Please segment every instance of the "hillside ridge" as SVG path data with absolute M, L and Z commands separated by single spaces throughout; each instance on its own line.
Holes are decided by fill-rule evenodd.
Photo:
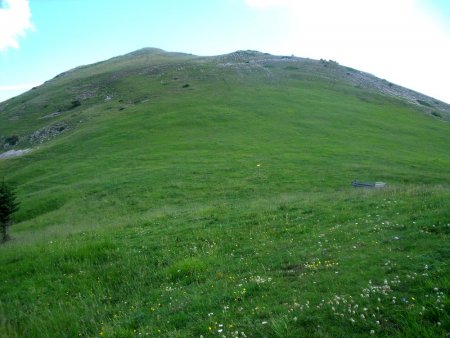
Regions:
M 240 50 L 219 56 L 198 56 L 190 54 L 166 51 L 156 48 L 143 48 L 124 55 L 111 58 L 107 60 L 88 65 L 80 66 L 62 73 L 41 85 L 19 96 L 0 103 L 0 116 L 8 120 L 9 127 L 21 124 L 21 120 L 30 118 L 39 120 L 37 124 L 40 128 L 26 131 L 21 126 L 20 142 L 16 143 L 25 149 L 57 136 L 62 122 L 63 130 L 74 128 L 74 123 L 69 121 L 60 121 L 56 124 L 45 124 L 41 121 L 69 115 L 68 113 L 83 108 L 107 102 L 114 97 L 122 96 L 115 88 L 116 84 L 129 78 L 145 76 L 150 81 L 158 81 L 164 86 L 179 81 L 177 73 L 189 74 L 186 83 L 193 79 L 201 81 L 211 81 L 213 77 L 221 78 L 228 73 L 239 78 L 255 76 L 259 76 L 259 81 L 269 81 L 273 86 L 295 76 L 327 81 L 330 86 L 341 83 L 388 97 L 402 100 L 440 121 L 450 121 L 450 105 L 420 93 L 394 84 L 370 74 L 341 65 L 331 60 L 316 60 L 292 56 L 279 56 L 252 50 Z M 8 133 L 0 128 L 0 148 L 8 150 L 17 144 L 7 143 Z M 135 104 L 149 99 L 151 95 L 142 95 L 127 104 Z M 279 72 L 274 73 L 274 68 L 282 68 L 284 73 Z M 61 94 L 61 88 L 67 88 L 66 92 Z M 35 138 L 36 134 L 42 134 L 41 138 Z

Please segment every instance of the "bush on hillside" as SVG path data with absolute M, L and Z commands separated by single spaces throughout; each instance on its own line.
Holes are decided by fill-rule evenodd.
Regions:
M 78 100 L 73 100 L 71 103 L 71 109 L 75 108 L 81 105 L 81 102 Z
M 18 203 L 16 200 L 16 194 L 12 186 L 3 180 L 0 184 L 0 222 L 2 229 L 2 242 L 7 242 L 10 238 L 8 230 L 11 223 L 11 216 L 18 208 Z
M 17 135 L 13 135 L 11 136 L 6 138 L 5 141 L 5 145 L 12 146 L 16 145 L 19 141 L 19 137 Z

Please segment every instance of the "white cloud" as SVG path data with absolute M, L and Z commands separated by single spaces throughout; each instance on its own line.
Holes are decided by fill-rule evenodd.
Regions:
M 0 9 L 0 51 L 9 48 L 19 48 L 18 39 L 20 37 L 24 37 L 27 31 L 33 29 L 33 26 L 31 22 L 31 13 L 28 0 L 4 0 L 0 1 L 0 5 L 4 5 Z
M 287 23 L 286 35 L 281 37 L 274 49 L 269 51 L 282 54 L 293 54 L 307 57 L 332 59 L 349 66 L 373 73 L 394 82 L 450 102 L 450 67 L 448 61 L 450 57 L 450 33 L 433 13 L 425 7 L 425 2 L 418 0 L 339 0 L 244 0 L 247 5 L 258 10 L 267 12 L 273 9 L 285 10 Z

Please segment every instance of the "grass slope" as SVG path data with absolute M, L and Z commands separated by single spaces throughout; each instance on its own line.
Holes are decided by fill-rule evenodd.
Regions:
M 18 147 L 30 147 L 30 135 L 51 126 L 65 125 L 65 131 L 52 139 L 32 145 L 34 150 L 23 157 L 0 160 L 0 174 L 18 185 L 21 208 L 11 229 L 14 240 L 0 248 L 0 337 L 91 336 L 127 337 L 144 336 L 184 337 L 189 336 L 263 337 L 396 336 L 446 336 L 450 331 L 449 306 L 450 160 L 448 123 L 423 112 L 422 108 L 355 84 L 348 69 L 332 63 L 246 52 L 207 58 L 148 49 L 65 73 L 40 87 L 1 105 L 0 136 L 19 135 Z M 353 179 L 388 182 L 388 188 L 381 190 L 360 190 L 349 186 Z

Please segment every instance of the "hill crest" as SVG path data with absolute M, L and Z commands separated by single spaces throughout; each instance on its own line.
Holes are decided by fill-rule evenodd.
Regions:
M 74 128 L 73 112 L 102 104 L 106 104 L 113 98 L 128 104 L 136 104 L 162 94 L 163 90 L 170 88 L 176 92 L 183 86 L 193 88 L 190 82 L 194 81 L 202 85 L 212 85 L 216 80 L 239 84 L 265 83 L 276 88 L 296 79 L 308 83 L 322 83 L 326 87 L 346 87 L 347 95 L 362 95 L 361 91 L 386 97 L 386 99 L 399 99 L 428 115 L 442 121 L 450 121 L 450 105 L 414 91 L 394 84 L 367 73 L 343 66 L 332 60 L 316 60 L 290 56 L 278 56 L 251 50 L 240 50 L 219 56 L 199 56 L 183 53 L 169 52 L 156 48 L 144 48 L 139 50 L 90 65 L 81 66 L 60 74 L 43 84 L 22 95 L 0 103 L 0 116 L 5 122 L 0 130 L 0 146 L 7 150 L 14 146 L 6 141 L 16 129 L 20 141 L 17 145 L 29 147 L 41 142 L 42 137 L 36 139 L 35 134 L 42 134 L 45 140 L 60 134 L 54 130 Z M 152 95 L 135 84 L 151 81 L 155 87 Z M 126 93 L 121 84 L 125 82 L 135 88 L 135 94 Z M 26 128 L 20 121 L 30 119 L 38 121 Z M 49 125 L 44 123 L 55 119 L 55 123 Z

